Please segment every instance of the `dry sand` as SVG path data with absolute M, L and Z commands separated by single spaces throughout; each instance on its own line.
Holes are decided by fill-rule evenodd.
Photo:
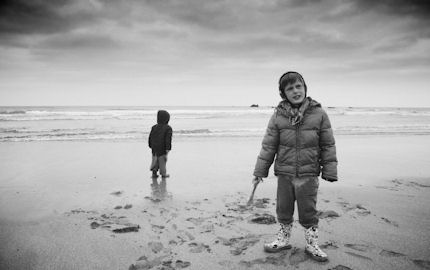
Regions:
M 168 163 L 170 178 L 164 183 L 152 180 L 148 169 L 150 158 L 146 143 L 114 142 L 56 142 L 0 143 L 0 269 L 426 269 L 430 269 L 430 176 L 428 136 L 337 136 L 340 182 L 330 183 L 321 180 L 318 207 L 321 212 L 320 223 L 320 243 L 329 256 L 329 262 L 318 264 L 305 255 L 303 230 L 295 221 L 291 241 L 293 248 L 278 254 L 265 254 L 262 247 L 265 242 L 272 240 L 278 227 L 274 224 L 276 180 L 273 175 L 257 188 L 254 205 L 247 207 L 246 202 L 251 191 L 251 175 L 261 139 L 253 138 L 194 139 L 176 139 Z M 259 224 L 252 221 L 264 221 L 271 224 Z

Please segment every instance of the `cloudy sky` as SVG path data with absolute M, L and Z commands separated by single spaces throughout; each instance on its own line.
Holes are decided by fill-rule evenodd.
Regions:
M 255 103 L 262 105 L 274 105 L 280 100 L 277 90 L 277 81 L 281 74 L 292 69 L 302 73 L 308 85 L 308 94 L 326 106 L 430 106 L 430 5 L 428 1 L 374 0 L 353 1 L 345 0 L 317 1 L 303 0 L 34 0 L 2 0 L 0 6 L 0 105 L 248 105 Z

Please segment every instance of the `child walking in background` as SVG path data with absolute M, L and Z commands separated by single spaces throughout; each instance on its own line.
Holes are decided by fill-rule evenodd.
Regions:
M 300 224 L 304 227 L 306 244 L 305 252 L 318 261 L 327 261 L 328 257 L 318 246 L 318 219 L 316 206 L 319 183 L 318 177 L 322 171 L 322 179 L 332 182 L 337 181 L 337 163 L 335 141 L 328 116 L 319 103 L 307 96 L 307 87 L 302 76 L 296 72 L 287 72 L 280 77 L 279 84 L 279 92 L 282 100 L 276 108 L 268 124 L 267 130 L 262 142 L 262 147 L 255 166 L 253 183 L 257 183 L 267 176 L 270 167 L 275 159 L 274 171 L 278 179 L 276 211 L 280 228 L 275 241 L 264 245 L 264 251 L 269 252 L 276 252 L 292 247 L 289 243 L 292 227 L 295 200 L 297 204 Z
M 157 113 L 157 125 L 152 126 L 148 141 L 149 146 L 152 150 L 152 162 L 150 168 L 152 172 L 152 177 L 158 177 L 157 171 L 159 170 L 163 179 L 169 177 L 166 170 L 167 157 L 170 150 L 171 150 L 172 132 L 172 128 L 168 124 L 170 117 L 169 113 L 164 110 L 159 110 Z

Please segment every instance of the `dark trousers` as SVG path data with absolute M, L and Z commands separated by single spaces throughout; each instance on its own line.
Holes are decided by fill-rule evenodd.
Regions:
M 293 222 L 293 218 L 295 203 L 297 201 L 299 220 L 300 224 L 305 228 L 309 228 L 313 226 L 318 226 L 318 221 L 316 205 L 319 182 L 318 177 L 294 177 L 281 175 L 278 176 L 277 197 L 276 213 L 279 222 L 285 224 L 289 224 Z
M 158 156 L 154 155 L 152 157 L 152 161 L 150 166 L 150 170 L 157 172 L 159 170 L 162 177 L 165 176 L 166 176 L 167 172 L 166 171 L 167 155 Z

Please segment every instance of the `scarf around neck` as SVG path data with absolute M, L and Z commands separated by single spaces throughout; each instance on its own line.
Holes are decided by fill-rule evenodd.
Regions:
M 300 106 L 296 108 L 294 107 L 286 100 L 281 101 L 277 107 L 277 112 L 288 117 L 290 124 L 294 126 L 300 124 L 303 119 L 303 116 L 305 112 L 309 107 L 310 104 L 312 100 L 310 97 L 306 97 L 303 101 Z

